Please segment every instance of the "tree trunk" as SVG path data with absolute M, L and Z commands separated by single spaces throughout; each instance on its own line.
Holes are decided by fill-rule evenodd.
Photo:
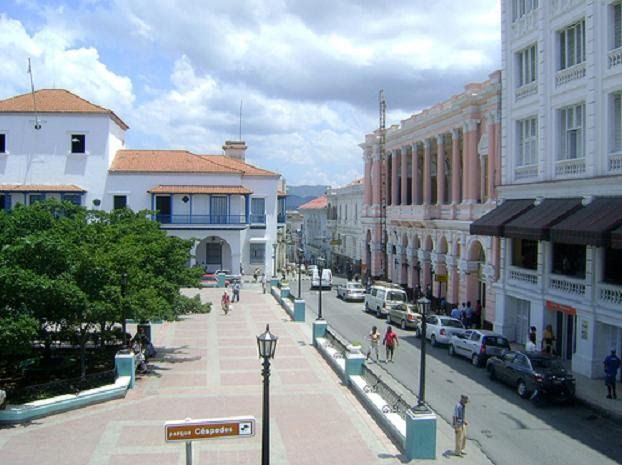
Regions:
M 88 337 L 88 333 L 85 329 L 81 329 L 80 334 L 80 376 L 81 382 L 85 381 L 86 377 L 86 344 Z

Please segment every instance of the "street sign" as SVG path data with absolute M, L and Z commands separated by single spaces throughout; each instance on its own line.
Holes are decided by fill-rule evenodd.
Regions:
M 165 438 L 166 442 L 189 441 L 209 439 L 240 437 L 251 437 L 255 435 L 255 417 L 231 417 L 229 418 L 205 419 L 194 420 L 190 419 L 169 421 L 165 423 Z
M 447 282 L 448 280 L 448 276 L 446 275 L 436 275 L 435 278 L 436 281 L 440 283 Z
M 342 244 L 342 240 L 340 239 L 334 239 L 330 241 L 330 245 L 333 246 L 340 246 Z

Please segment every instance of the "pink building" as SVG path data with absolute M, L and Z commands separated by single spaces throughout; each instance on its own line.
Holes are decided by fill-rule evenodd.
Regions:
M 495 207 L 495 188 L 500 182 L 500 141 L 501 73 L 496 70 L 485 82 L 466 85 L 464 92 L 419 113 L 385 130 L 385 154 L 382 160 L 379 132 L 368 134 L 362 146 L 365 163 L 363 217 L 363 267 L 373 278 L 384 278 L 410 289 L 432 287 L 434 298 L 444 297 L 449 303 L 471 302 L 474 306 L 479 299 L 484 307 L 483 320 L 494 322 L 494 293 L 492 283 L 497 280 L 499 269 L 499 240 L 493 237 L 469 235 L 469 224 Z M 382 221 L 382 206 L 386 204 L 386 221 Z M 384 184 L 382 180 L 383 169 L 386 176 Z

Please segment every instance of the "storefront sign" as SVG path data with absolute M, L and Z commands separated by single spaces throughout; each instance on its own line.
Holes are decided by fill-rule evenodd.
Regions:
M 548 310 L 554 311 L 558 311 L 571 315 L 576 315 L 576 309 L 572 307 L 562 304 L 548 300 L 546 300 L 545 305 Z

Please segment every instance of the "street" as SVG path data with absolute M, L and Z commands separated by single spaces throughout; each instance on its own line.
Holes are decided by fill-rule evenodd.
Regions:
M 544 464 L 563 465 L 594 463 L 605 464 L 622 463 L 622 427 L 578 403 L 574 406 L 545 404 L 538 407 L 518 396 L 513 388 L 490 380 L 485 369 L 474 367 L 466 358 L 449 356 L 446 346 L 435 348 L 427 345 L 426 401 L 441 416 L 450 423 L 454 405 L 462 394 L 469 394 L 471 401 L 467 408 L 468 437 L 479 443 L 483 451 L 497 465 L 540 465 Z M 322 291 L 323 315 L 333 329 L 350 341 L 359 341 L 366 347 L 366 336 L 375 324 L 383 334 L 388 323 L 364 312 L 362 302 L 349 303 L 338 300 L 334 289 Z M 420 341 L 411 330 L 405 331 L 393 326 L 401 341 L 393 363 L 380 366 L 413 392 L 418 392 L 419 380 Z M 307 321 L 317 317 L 318 291 L 309 291 L 309 280 L 302 280 L 302 294 L 307 304 Z M 297 293 L 297 278 L 292 284 L 292 292 Z M 334 278 L 333 285 L 345 280 Z

